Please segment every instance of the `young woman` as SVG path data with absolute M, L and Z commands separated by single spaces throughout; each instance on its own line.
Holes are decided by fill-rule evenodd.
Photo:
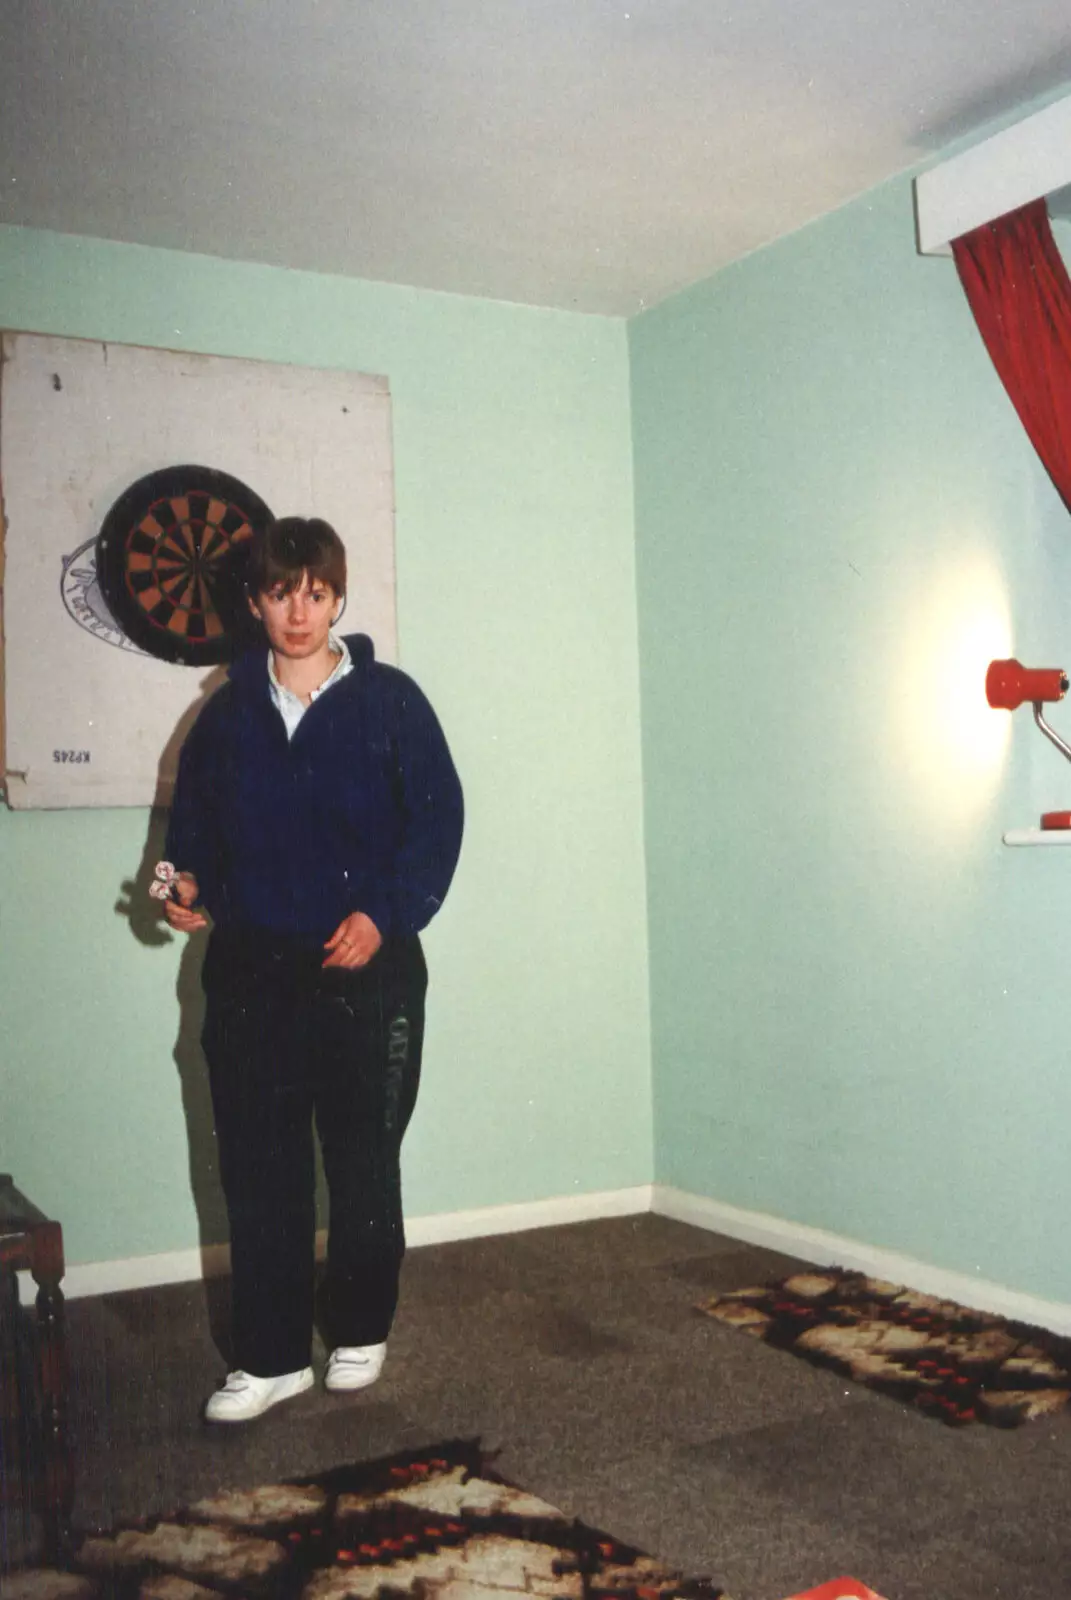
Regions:
M 319 1137 L 330 1202 L 324 1313 L 331 1351 L 324 1383 L 333 1392 L 361 1389 L 378 1378 L 395 1309 L 404 1243 L 398 1156 L 419 1083 L 427 975 L 418 934 L 441 906 L 457 863 L 463 824 L 461 788 L 442 732 L 427 699 L 408 676 L 376 661 L 367 636 L 336 637 L 332 632 L 346 589 L 345 549 L 328 523 L 294 517 L 276 521 L 253 543 L 248 570 L 249 602 L 268 644 L 239 658 L 197 719 L 181 753 L 166 852 L 179 871 L 166 917 L 180 933 L 212 926 L 203 972 L 206 1006 L 203 1042 L 211 1082 L 221 1176 L 231 1231 L 233 1369 L 205 1409 L 212 1422 L 243 1422 L 311 1386 L 315 1227 L 313 1122 Z

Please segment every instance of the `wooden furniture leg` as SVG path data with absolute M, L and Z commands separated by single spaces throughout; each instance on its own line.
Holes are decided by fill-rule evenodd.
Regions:
M 41 1432 L 40 1460 L 34 1465 L 38 1505 L 44 1524 L 47 1560 L 62 1565 L 70 1549 L 70 1521 L 73 1499 L 73 1476 L 67 1429 L 68 1368 L 65 1326 L 65 1305 L 61 1285 L 65 1270 L 61 1224 L 48 1218 L 16 1188 L 10 1176 L 0 1174 L 0 1263 L 9 1274 L 14 1307 L 18 1306 L 17 1270 L 28 1270 L 37 1287 L 35 1369 Z
M 46 1541 L 52 1559 L 60 1562 L 69 1554 L 73 1480 L 67 1427 L 68 1361 L 67 1357 L 64 1295 L 60 1287 L 64 1271 L 62 1232 L 58 1223 L 50 1222 L 36 1232 L 34 1255 L 30 1270 L 37 1287 L 37 1374 L 41 1400 L 44 1451 L 42 1483 Z

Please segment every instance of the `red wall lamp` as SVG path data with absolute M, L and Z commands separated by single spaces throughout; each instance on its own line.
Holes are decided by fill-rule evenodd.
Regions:
M 1060 668 L 1035 669 L 1025 668 L 1015 659 L 991 661 L 986 676 L 986 698 L 992 708 L 1013 711 L 1026 701 L 1032 702 L 1034 719 L 1041 731 L 1067 759 L 1071 762 L 1071 746 L 1054 731 L 1042 714 L 1043 703 L 1062 701 L 1069 688 L 1069 676 Z M 1048 830 L 1071 829 L 1071 810 L 1045 813 L 1040 820 L 1042 828 Z

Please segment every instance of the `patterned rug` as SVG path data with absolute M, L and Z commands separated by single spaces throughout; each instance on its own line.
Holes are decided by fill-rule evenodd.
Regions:
M 1071 1340 L 854 1272 L 832 1269 L 795 1274 L 772 1286 L 743 1289 L 704 1300 L 697 1309 L 776 1347 L 834 1369 L 956 1426 L 978 1421 L 1010 1427 L 1061 1410 L 1071 1397 Z
M 3 1580 L 3 1600 L 214 1600 L 247 1596 L 257 1600 L 372 1600 L 412 1596 L 416 1600 L 649 1600 L 726 1600 L 722 1590 L 704 1580 L 690 1580 L 629 1545 L 578 1522 L 495 1474 L 476 1442 L 454 1442 L 289 1483 L 226 1492 L 198 1501 L 174 1514 L 83 1539 L 67 1571 L 23 1570 Z

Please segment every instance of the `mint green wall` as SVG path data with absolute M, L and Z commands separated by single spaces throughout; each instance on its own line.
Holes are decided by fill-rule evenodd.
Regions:
M 657 1176 L 664 1183 L 839 1232 L 1055 1298 L 1071 1299 L 1068 1028 L 1060 959 L 1071 911 L 1071 850 L 1009 851 L 999 834 L 1071 799 L 1071 772 L 1028 723 L 985 711 L 978 686 L 991 653 L 1071 666 L 1071 527 L 988 364 L 949 263 L 915 256 L 909 183 L 897 181 L 631 323 L 620 323 L 51 235 L 0 229 L 0 326 L 387 373 L 394 397 L 402 656 L 439 706 L 466 780 L 470 827 L 455 892 L 427 940 L 434 977 L 427 1077 L 406 1153 L 411 1215 L 641 1183 L 652 1176 L 645 894 L 649 897 Z M 174 945 L 140 943 L 116 902 L 154 842 L 146 812 L 0 813 L 1 1163 L 64 1219 L 73 1262 L 178 1249 L 221 1234 L 195 1031 L 196 965 Z M 631 472 L 635 472 L 648 872 L 643 880 Z
M 650 1079 L 627 345 L 623 323 L 55 235 L 0 228 L 0 327 L 386 373 L 394 402 L 400 631 L 403 664 L 423 683 L 444 720 L 466 786 L 469 830 L 455 888 L 426 941 L 432 970 L 430 1030 L 421 1102 L 407 1142 L 407 1211 L 417 1215 L 637 1184 L 651 1180 Z M 195 996 L 196 975 L 176 944 L 142 944 L 116 906 L 123 884 L 154 849 L 147 812 L 8 813 L 0 808 L 0 1006 L 3 1016 L 0 1164 L 63 1221 L 72 1262 L 180 1249 L 221 1234 L 202 1080 L 189 1034 L 197 1023 L 192 999 L 176 1065 L 177 986 Z M 193 1198 L 187 1164 L 187 1118 L 195 1128 Z
M 1071 927 L 1071 850 L 1011 850 L 1000 843 L 1004 828 L 1036 824 L 1041 810 L 1071 805 L 1071 770 L 1030 725 L 1029 708 L 1012 718 L 985 709 L 981 684 L 990 655 L 1014 653 L 1029 664 L 1071 664 L 1071 522 L 1036 459 L 981 345 L 950 261 L 916 256 L 910 183 L 900 179 L 637 319 L 630 325 L 658 1181 L 818 1227 L 1061 1300 L 1071 1299 L 1071 1012 L 1064 956 Z

